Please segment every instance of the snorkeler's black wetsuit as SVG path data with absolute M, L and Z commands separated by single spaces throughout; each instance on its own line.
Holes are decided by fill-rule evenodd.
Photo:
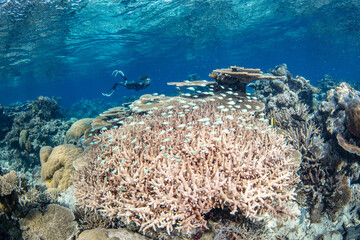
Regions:
M 127 79 L 124 74 L 120 71 L 117 71 L 115 75 L 116 76 L 119 72 L 122 77 L 123 77 L 124 81 L 125 82 L 118 82 L 114 84 L 110 90 L 106 93 L 102 93 L 103 95 L 108 97 L 112 95 L 116 89 L 117 85 L 121 85 L 127 88 L 128 89 L 133 89 L 137 91 L 147 88 L 150 84 L 151 80 L 148 76 L 143 76 L 138 79 L 140 81 L 127 81 Z

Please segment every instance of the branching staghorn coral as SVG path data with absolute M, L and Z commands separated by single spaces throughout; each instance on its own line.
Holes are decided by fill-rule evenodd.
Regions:
M 322 138 L 320 136 L 320 131 L 318 127 L 316 127 L 315 122 L 310 120 L 300 123 L 300 128 L 289 128 L 286 135 L 291 143 L 292 143 L 296 150 L 300 151 L 306 158 L 309 152 L 314 159 L 319 159 L 323 156 L 323 152 L 322 148 L 324 143 Z
M 305 121 L 308 117 L 309 112 L 309 108 L 306 104 L 300 103 L 298 104 L 297 104 L 293 107 L 287 108 L 283 108 L 279 110 L 278 109 L 270 111 L 269 116 L 274 119 L 276 127 L 278 127 L 285 130 L 291 127 L 297 126 L 298 122 Z
M 186 104 L 175 106 L 148 115 L 136 116 L 126 119 L 121 127 L 109 130 L 96 137 L 93 146 L 88 152 L 89 165 L 74 175 L 75 194 L 78 206 L 99 211 L 107 216 L 115 218 L 126 218 L 128 222 L 134 222 L 144 232 L 150 229 L 165 228 L 169 235 L 175 228 L 188 233 L 196 228 L 207 227 L 204 215 L 214 208 L 228 208 L 232 214 L 239 212 L 251 220 L 259 219 L 264 213 L 280 217 L 295 214 L 285 207 L 287 202 L 294 199 L 298 177 L 296 173 L 298 169 L 290 154 L 295 150 L 287 144 L 283 136 L 279 135 L 267 125 L 236 109 L 229 109 L 214 103 L 206 102 L 195 104 Z
M 269 115 L 274 118 L 275 126 L 281 128 L 284 132 L 285 136 L 294 147 L 296 150 L 300 151 L 303 157 L 308 159 L 313 160 L 319 159 L 323 157 L 323 153 L 324 141 L 321 137 L 320 129 L 316 125 L 314 121 L 309 118 L 309 109 L 307 105 L 302 103 L 299 103 L 293 107 L 281 109 L 280 111 L 272 111 Z

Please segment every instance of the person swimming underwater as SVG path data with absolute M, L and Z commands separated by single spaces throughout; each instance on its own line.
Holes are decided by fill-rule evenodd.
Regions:
M 110 97 L 114 92 L 115 91 L 117 86 L 120 85 L 125 87 L 128 89 L 133 89 L 137 91 L 147 88 L 150 84 L 151 80 L 148 76 L 143 76 L 138 78 L 138 81 L 128 81 L 127 78 L 121 70 L 116 70 L 111 74 L 115 77 L 119 74 L 121 75 L 124 81 L 122 82 L 116 82 L 112 87 L 107 93 L 102 93 L 103 96 Z

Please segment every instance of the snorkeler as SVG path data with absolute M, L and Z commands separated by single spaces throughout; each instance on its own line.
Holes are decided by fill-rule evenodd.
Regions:
M 151 80 L 148 76 L 143 76 L 138 78 L 138 81 L 128 81 L 126 77 L 123 72 L 119 70 L 115 70 L 112 74 L 115 78 L 119 73 L 121 75 L 124 81 L 115 83 L 111 89 L 106 93 L 102 93 L 103 96 L 109 97 L 113 94 L 115 90 L 118 85 L 121 85 L 127 88 L 128 89 L 133 89 L 137 91 L 147 88 L 150 84 Z

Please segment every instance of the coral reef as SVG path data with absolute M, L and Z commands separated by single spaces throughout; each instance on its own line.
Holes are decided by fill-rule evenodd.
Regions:
M 175 106 L 171 110 L 165 109 L 149 114 L 126 119 L 122 127 L 105 131 L 95 138 L 96 142 L 88 152 L 89 166 L 76 173 L 74 180 L 75 194 L 79 206 L 99 211 L 110 217 L 123 218 L 138 225 L 143 232 L 153 229 L 164 228 L 170 234 L 175 226 L 177 230 L 189 233 L 200 227 L 206 227 L 206 222 L 203 215 L 215 208 L 228 208 L 232 214 L 239 213 L 253 220 L 259 219 L 265 214 L 281 217 L 294 216 L 293 212 L 286 208 L 286 203 L 296 197 L 294 192 L 298 179 L 296 172 L 298 168 L 290 154 L 295 150 L 287 145 L 283 137 L 277 134 L 265 124 L 238 110 L 232 111 L 230 115 L 220 109 L 218 104 L 209 102 L 198 104 L 184 113 L 184 104 Z
M 276 127 L 301 154 L 301 166 L 300 173 L 301 183 L 298 189 L 298 201 L 304 194 L 305 198 L 304 206 L 310 206 L 311 223 L 320 223 L 323 215 L 327 213 L 330 217 L 335 219 L 342 210 L 347 204 L 350 197 L 349 190 L 350 185 L 345 176 L 352 176 L 353 179 L 357 179 L 359 175 L 358 171 L 355 166 L 351 171 L 349 162 L 336 154 L 334 150 L 338 148 L 334 141 L 338 140 L 338 144 L 344 148 L 349 152 L 354 152 L 354 145 L 349 144 L 349 141 L 343 139 L 343 135 L 348 136 L 349 134 L 345 123 L 350 121 L 350 117 L 346 118 L 346 115 L 356 116 L 357 112 L 357 104 L 353 103 L 353 112 L 347 107 L 354 101 L 352 96 L 356 95 L 354 90 L 348 88 L 344 89 L 339 87 L 328 91 L 329 99 L 321 104 L 319 112 L 312 114 L 313 110 L 309 104 L 304 101 L 291 104 L 281 108 L 282 105 L 277 105 L 273 108 L 267 108 L 268 113 L 268 117 L 274 119 L 274 123 Z M 288 79 L 292 79 L 291 75 L 284 66 L 279 66 L 270 72 L 275 75 L 285 75 Z M 282 86 L 286 89 L 303 89 L 304 85 L 299 82 L 290 84 L 290 82 L 284 82 L 284 87 L 281 83 L 277 86 Z M 268 95 L 264 102 L 270 103 L 272 96 Z M 299 99 L 296 91 L 294 91 L 294 101 Z M 273 86 L 276 91 L 281 88 Z M 325 125 L 329 130 L 324 132 Z M 281 102 L 277 97 L 277 103 Z M 339 86 L 348 87 L 343 84 Z M 348 114 L 346 114 L 346 109 L 348 109 Z M 340 106 L 339 101 L 342 102 Z M 282 96 L 281 94 L 276 97 Z
M 324 153 L 324 140 L 321 136 L 321 132 L 319 126 L 317 126 L 309 110 L 308 106 L 303 103 L 299 103 L 292 107 L 288 108 L 284 108 L 280 110 L 274 111 L 270 111 L 269 116 L 274 120 L 274 124 L 277 128 L 282 129 L 281 131 L 288 140 L 294 147 L 296 150 L 300 151 L 303 159 L 313 161 L 318 160 L 322 158 Z
M 235 67 L 214 70 L 211 76 L 216 81 L 205 81 L 196 76 L 189 81 L 168 83 L 182 89 L 180 95 L 172 97 L 155 94 L 147 94 L 120 107 L 97 100 L 83 100 L 73 106 L 79 108 L 79 118 L 100 115 L 95 118 L 65 121 L 60 119 L 62 111 L 56 99 L 40 97 L 34 101 L 0 108 L 0 136 L 4 137 L 0 144 L 1 165 L 0 174 L 0 238 L 27 239 L 39 238 L 52 239 L 76 238 L 77 232 L 83 232 L 77 239 L 116 239 L 126 238 L 140 239 L 146 237 L 133 233 L 138 231 L 151 239 L 298 239 L 358 238 L 360 181 L 360 93 L 345 83 L 341 83 L 326 75 L 318 84 L 320 92 L 303 77 L 293 77 L 284 63 L 264 74 L 258 69 L 246 69 Z M 324 99 L 326 91 L 328 95 L 317 110 L 312 98 Z M 254 95 L 245 92 L 247 86 L 253 87 Z M 49 235 L 53 228 L 60 228 L 54 235 Z M 15 169 L 20 172 L 8 171 L 2 169 Z
M 339 87 L 332 89 L 328 92 L 326 101 L 323 101 L 319 107 L 319 111 L 317 115 L 317 120 L 325 126 L 327 138 L 336 139 L 339 146 L 347 152 L 351 153 L 355 157 L 359 158 L 360 154 L 358 130 L 360 120 L 358 111 L 360 102 L 360 93 L 351 87 L 346 83 L 340 83 Z
M 105 127 L 121 126 L 121 120 L 123 120 L 129 113 L 128 109 L 124 107 L 116 107 L 107 110 L 100 114 L 99 115 L 99 116 L 94 119 L 91 125 L 93 131 L 103 129 L 101 128 Z
M 74 212 L 75 216 L 78 221 L 79 228 L 81 231 L 98 228 L 107 228 L 105 229 L 117 228 L 121 227 L 121 222 L 111 218 L 107 216 L 102 215 L 100 212 L 95 211 L 91 211 L 88 209 L 80 208 L 76 208 Z
M 313 98 L 313 94 L 319 90 L 314 87 L 309 83 L 311 82 L 300 76 L 293 77 L 287 69 L 287 64 L 282 64 L 277 66 L 273 69 L 269 70 L 269 74 L 274 78 L 269 80 L 262 80 L 251 83 L 248 86 L 254 89 L 254 95 L 264 103 L 266 104 L 267 111 L 280 109 L 285 108 L 293 107 L 300 102 L 306 104 L 312 110 L 314 106 Z
M 7 124 L 7 131 L 1 132 L 5 136 L 0 142 L 1 161 L 3 162 L 3 166 L 9 169 L 20 170 L 25 167 L 25 168 L 29 169 L 39 164 L 38 155 L 41 146 L 48 145 L 56 146 L 63 143 L 65 131 L 70 127 L 71 122 L 64 122 L 59 119 L 61 117 L 57 100 L 46 97 L 38 97 L 36 100 L 27 102 L 26 104 L 18 104 L 6 107 L 3 107 L 3 116 L 8 120 L 4 120 L 4 124 Z
M 336 136 L 337 142 L 341 148 L 348 152 L 356 155 L 360 157 L 360 147 L 359 147 L 354 144 L 352 144 L 344 138 L 341 134 L 337 134 Z
M 45 181 L 48 188 L 57 188 L 60 190 L 64 190 L 68 188 L 71 184 L 70 178 L 74 171 L 72 164 L 76 157 L 83 152 L 82 148 L 77 147 L 74 145 L 66 144 L 64 145 L 59 145 L 52 149 L 48 146 L 42 148 L 40 152 L 40 158 L 42 167 L 41 170 L 41 178 Z
M 70 210 L 66 208 L 56 204 L 50 204 L 44 213 L 36 209 L 31 210 L 25 218 L 20 219 L 20 223 L 22 231 L 23 239 L 69 239 L 74 236 L 78 232 L 77 226 L 74 215 Z
M 264 239 L 266 230 L 264 221 L 259 221 L 255 222 L 248 219 L 240 215 L 232 215 L 228 212 L 217 209 L 210 211 L 209 215 L 211 215 L 212 221 L 211 219 L 210 224 L 213 230 L 211 234 L 212 234 L 211 239 L 217 240 L 226 239 L 250 239 L 259 240 Z

